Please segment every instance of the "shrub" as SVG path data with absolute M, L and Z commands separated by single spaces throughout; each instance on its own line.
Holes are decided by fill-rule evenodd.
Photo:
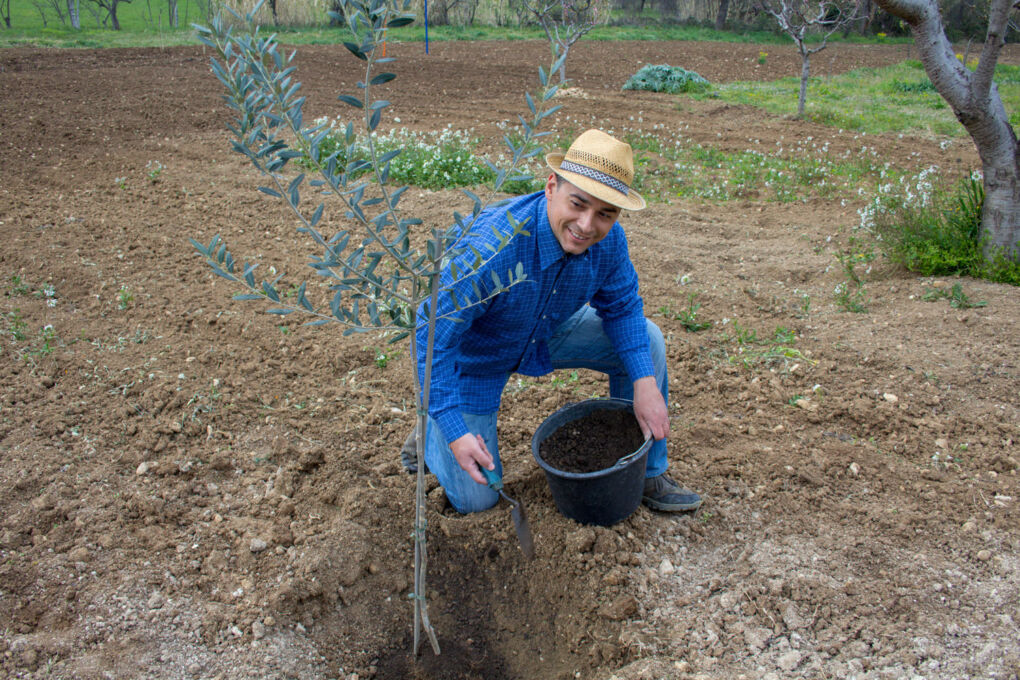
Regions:
M 622 89 L 627 90 L 647 90 L 655 92 L 664 92 L 672 94 L 691 92 L 700 92 L 708 89 L 711 83 L 695 72 L 678 67 L 666 65 L 645 65 L 625 83 Z
M 883 251 L 889 259 L 912 271 L 927 275 L 965 275 L 1020 286 L 1020 265 L 1001 255 L 988 262 L 983 255 L 981 228 L 981 216 L 984 199 L 983 185 L 979 176 L 972 176 L 962 181 L 956 193 L 934 190 L 925 200 L 905 201 L 876 213 L 873 227 Z

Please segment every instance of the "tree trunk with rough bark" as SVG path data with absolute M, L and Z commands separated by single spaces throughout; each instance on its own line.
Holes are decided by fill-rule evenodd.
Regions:
M 810 58 L 811 52 L 805 49 L 804 44 L 800 43 L 800 48 L 802 61 L 801 78 L 798 102 L 798 110 L 797 117 L 803 119 L 805 111 L 807 87 L 810 75 Z
M 952 45 L 948 40 L 936 0 L 874 0 L 877 6 L 910 24 L 926 72 L 934 87 L 950 106 L 971 137 L 981 158 L 985 195 L 982 217 L 985 257 L 991 259 L 1000 253 L 1020 262 L 1020 162 L 1017 139 L 992 76 L 1004 42 L 1013 0 L 991 0 L 986 37 L 976 70 L 972 73 L 957 59 Z
M 715 29 L 719 32 L 724 30 L 728 12 L 729 4 L 729 0 L 720 0 L 719 7 L 715 22 Z

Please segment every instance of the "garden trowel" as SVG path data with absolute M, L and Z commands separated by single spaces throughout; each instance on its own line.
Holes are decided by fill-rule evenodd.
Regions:
M 534 549 L 532 535 L 524 509 L 521 503 L 508 496 L 503 490 L 503 484 L 501 476 L 494 470 L 488 470 L 481 466 L 482 472 L 486 479 L 488 486 L 499 493 L 511 506 L 511 515 L 522 550 L 526 558 L 530 560 L 534 558 Z

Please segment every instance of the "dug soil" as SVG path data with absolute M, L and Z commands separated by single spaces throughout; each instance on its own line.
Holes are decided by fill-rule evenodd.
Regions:
M 598 409 L 561 426 L 539 444 L 539 454 L 544 462 L 559 471 L 575 473 L 588 473 L 610 468 L 622 457 L 634 452 L 641 447 L 643 440 L 642 432 L 632 412 L 625 410 Z
M 0 278 L 0 676 L 16 678 L 487 678 L 1012 678 L 1020 671 L 1020 483 L 1020 299 L 1015 288 L 979 281 L 924 278 L 877 263 L 866 279 L 867 313 L 849 313 L 834 302 L 833 289 L 844 280 L 836 259 L 868 198 L 706 202 L 664 197 L 623 218 L 648 314 L 666 335 L 670 375 L 670 473 L 706 498 L 698 514 L 667 515 L 641 509 L 611 528 L 582 526 L 559 515 L 530 449 L 531 435 L 544 418 L 565 404 L 608 392 L 598 374 L 510 380 L 499 425 L 507 488 L 527 507 L 538 556 L 524 561 L 505 505 L 470 517 L 454 515 L 429 477 L 429 602 L 442 653 L 410 656 L 414 481 L 400 466 L 397 454 L 414 418 L 407 346 L 269 314 L 209 271 L 187 241 L 221 235 L 266 278 L 305 279 L 314 249 L 283 205 L 255 189 L 263 181 L 228 144 L 228 115 L 203 48 L 0 51 Z M 800 73 L 794 47 L 676 42 L 582 42 L 573 49 L 567 69 L 574 86 L 551 125 L 556 129 L 645 130 L 726 151 L 827 143 L 834 153 L 871 153 L 910 173 L 935 165 L 949 178 L 980 167 L 969 140 L 864 135 L 733 106 L 619 89 L 644 63 L 682 65 L 714 81 L 776 78 Z M 549 52 L 542 42 L 393 45 L 395 80 L 384 87 L 401 127 L 468 130 L 495 146 Z M 361 65 L 340 45 L 301 48 L 295 62 L 306 94 L 305 117 L 347 114 L 335 95 L 355 91 Z M 906 46 L 831 46 L 811 61 L 816 76 L 901 61 Z M 472 207 L 461 191 L 410 190 L 402 204 L 429 229 Z M 710 329 L 692 333 L 676 318 L 694 293 Z M 956 282 L 978 307 L 955 307 L 943 296 Z M 780 326 L 783 346 L 748 341 L 747 330 L 769 339 Z M 322 225 L 340 229 L 343 211 L 332 211 Z M 1002 61 L 1020 63 L 1012 45 Z

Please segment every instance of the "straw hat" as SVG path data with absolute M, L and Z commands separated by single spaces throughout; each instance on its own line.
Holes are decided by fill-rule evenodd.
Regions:
M 583 191 L 610 204 L 624 209 L 639 210 L 646 207 L 646 201 L 630 187 L 634 177 L 632 149 L 629 144 L 622 142 L 599 130 L 590 129 L 577 137 L 565 153 L 550 153 L 545 156 L 546 162 L 551 169 Z

